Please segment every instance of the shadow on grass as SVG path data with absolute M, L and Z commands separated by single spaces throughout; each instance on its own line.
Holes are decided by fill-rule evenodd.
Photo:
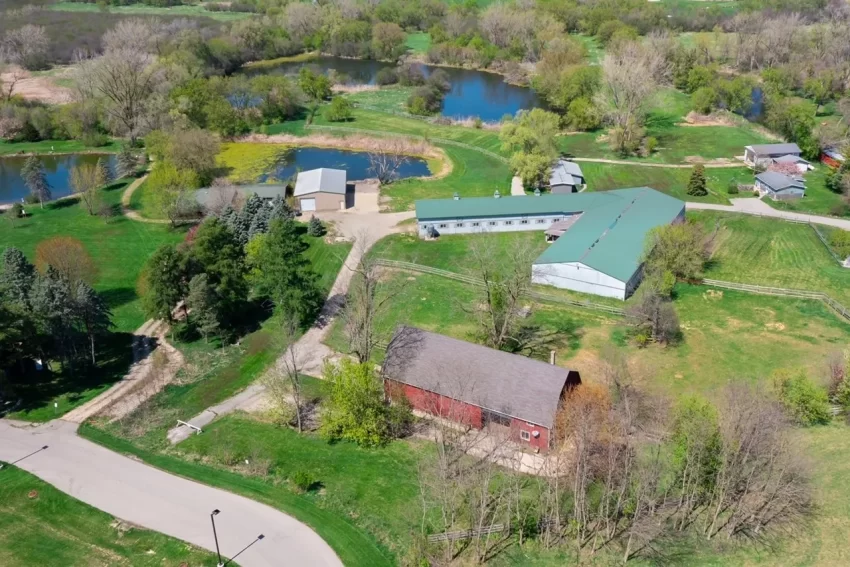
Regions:
M 100 296 L 107 304 L 113 310 L 117 307 L 121 306 L 136 300 L 138 297 L 135 289 L 127 287 L 121 287 L 117 288 L 112 288 L 101 291 Z
M 68 198 L 66 199 L 59 199 L 51 202 L 47 204 L 46 208 L 50 210 L 59 210 L 79 205 L 79 199 Z M 34 204 L 29 206 L 35 206 Z
M 112 333 L 102 339 L 97 354 L 97 366 L 93 368 L 78 365 L 73 375 L 68 367 L 57 371 L 46 370 L 36 371 L 30 368 L 27 372 L 9 375 L 9 381 L 13 396 L 21 399 L 21 404 L 15 411 L 28 412 L 45 408 L 49 402 L 58 396 L 66 395 L 69 403 L 74 406 L 84 398 L 86 391 L 116 382 L 124 376 L 133 362 L 132 333 Z

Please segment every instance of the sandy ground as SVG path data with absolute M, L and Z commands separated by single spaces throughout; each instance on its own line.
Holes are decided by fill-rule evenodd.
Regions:
M 9 71 L 0 75 L 4 93 L 6 92 L 11 82 L 17 79 L 13 91 L 13 95 L 17 95 L 29 100 L 34 100 L 50 104 L 62 104 L 72 101 L 72 90 L 55 84 L 54 79 L 64 75 L 66 71 L 64 70 L 53 76 L 34 76 L 29 72 L 15 67 Z

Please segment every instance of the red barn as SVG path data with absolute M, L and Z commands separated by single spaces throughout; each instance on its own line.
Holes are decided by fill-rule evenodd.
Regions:
M 402 327 L 397 332 L 388 349 L 384 369 L 388 392 L 392 397 L 403 393 L 415 409 L 446 418 L 470 427 L 489 429 L 502 434 L 519 443 L 541 450 L 548 450 L 557 411 L 566 390 L 581 383 L 578 372 L 517 355 L 409 327 Z

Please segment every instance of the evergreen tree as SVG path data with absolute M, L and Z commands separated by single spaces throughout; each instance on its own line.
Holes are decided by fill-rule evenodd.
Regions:
M 50 200 L 51 196 L 51 188 L 46 177 L 46 172 L 43 162 L 35 156 L 30 156 L 26 161 L 21 171 L 22 176 L 26 185 L 30 191 L 39 201 L 42 209 L 44 206 L 44 202 Z
M 96 364 L 95 351 L 95 338 L 106 333 L 112 325 L 110 311 L 104 300 L 84 281 L 79 281 L 76 288 L 74 309 L 76 317 L 88 337 L 92 365 Z
M 702 164 L 696 164 L 694 167 L 690 176 L 687 187 L 687 194 L 693 196 L 704 196 L 708 194 L 706 184 L 705 169 Z
M 143 304 L 147 316 L 155 319 L 162 319 L 169 322 L 173 321 L 172 312 L 179 302 L 186 298 L 189 267 L 188 258 L 173 245 L 163 245 L 155 251 L 146 264 L 145 270 L 147 289 L 143 299 Z
M 214 336 L 220 329 L 218 297 L 210 284 L 207 274 L 198 274 L 189 282 L 189 293 L 187 302 L 191 310 L 192 321 L 206 342 L 210 336 Z
M 103 157 L 99 157 L 97 163 L 97 177 L 99 186 L 103 186 L 109 184 L 113 180 L 111 171 L 106 161 Z
M 295 314 L 303 325 L 312 316 L 321 305 L 322 295 L 318 286 L 318 280 L 310 262 L 305 253 L 308 247 L 302 238 L 294 221 L 290 220 L 284 221 L 276 220 L 271 223 L 257 255 L 257 262 L 262 268 L 252 280 L 258 293 L 272 299 L 280 310 Z
M 321 220 L 313 215 L 310 220 L 308 224 L 307 232 L 309 236 L 318 237 L 322 236 L 327 232 Z
M 7 296 L 12 300 L 27 305 L 36 274 L 34 267 L 19 249 L 12 247 L 4 249 L 2 257 L 2 271 L 0 271 L 0 287 L 5 288 Z
M 269 223 L 274 220 L 289 220 L 295 217 L 294 212 L 282 196 L 278 195 L 273 199 L 269 219 Z
M 204 221 L 197 231 L 191 253 L 199 267 L 199 271 L 206 273 L 221 303 L 222 323 L 228 323 L 230 318 L 234 316 L 242 305 L 248 294 L 244 248 L 231 231 L 219 219 L 212 217 Z
M 231 205 L 227 204 L 221 212 L 218 218 L 229 228 L 233 231 L 235 217 L 237 213 L 234 210 Z
M 118 178 L 124 178 L 134 175 L 138 167 L 139 163 L 138 157 L 133 153 L 128 145 L 123 145 L 117 156 L 117 174 Z
M 259 234 L 263 234 L 267 232 L 271 211 L 270 207 L 264 204 L 256 213 L 253 218 L 249 231 L 249 240 Z
M 232 217 L 232 221 L 228 228 L 239 243 L 244 246 L 248 242 L 251 223 L 253 219 L 246 207 L 244 207 L 239 211 L 234 213 Z
M 73 294 L 68 280 L 62 277 L 52 266 L 48 266 L 47 271 L 36 278 L 31 295 L 31 305 L 36 327 L 39 334 L 52 338 L 57 354 L 67 362 L 72 362 L 72 350 L 74 339 L 74 309 Z

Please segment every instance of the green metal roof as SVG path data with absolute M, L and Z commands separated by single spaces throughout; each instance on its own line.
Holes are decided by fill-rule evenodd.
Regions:
M 415 202 L 418 221 L 484 218 L 502 216 L 582 214 L 571 228 L 535 260 L 535 265 L 574 262 L 579 262 L 621 281 L 628 281 L 640 266 L 646 234 L 652 228 L 672 222 L 684 209 L 684 202 L 647 187 L 641 187 L 600 192 L 515 197 L 424 200 Z

